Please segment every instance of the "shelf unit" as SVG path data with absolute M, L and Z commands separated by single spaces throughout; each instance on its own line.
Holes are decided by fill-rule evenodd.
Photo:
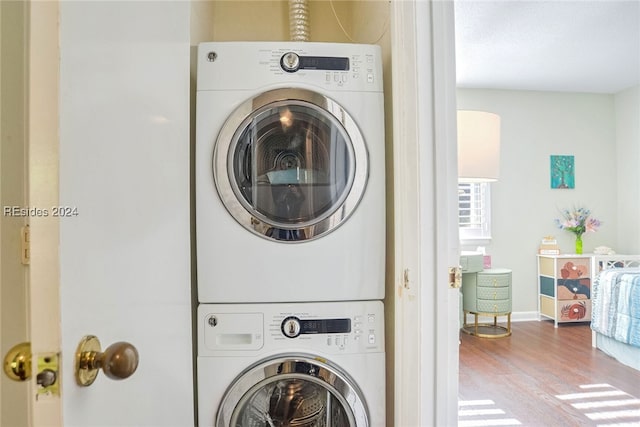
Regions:
M 591 321 L 591 289 L 593 277 L 592 255 L 562 254 L 564 255 L 537 255 L 538 285 L 538 312 L 540 318 L 548 318 L 554 320 L 554 326 L 558 327 L 559 323 L 583 322 Z

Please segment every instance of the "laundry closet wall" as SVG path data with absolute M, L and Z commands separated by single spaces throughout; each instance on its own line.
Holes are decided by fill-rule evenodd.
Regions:
M 335 17 L 329 0 L 311 1 L 309 3 L 310 33 L 310 42 L 328 42 L 378 44 L 382 49 L 384 78 L 386 153 L 387 206 L 387 252 L 385 316 L 386 314 L 386 347 L 387 425 L 393 425 L 394 319 L 394 296 L 393 195 L 393 183 L 391 85 L 391 56 L 389 22 L 390 7 L 388 1 L 334 1 L 333 5 L 343 27 L 344 32 Z M 289 41 L 288 0 L 279 1 L 203 1 L 191 2 L 191 32 L 192 60 L 198 43 L 206 41 Z M 192 61 L 192 112 L 195 112 L 195 79 L 196 71 L 195 62 Z M 195 129 L 195 115 L 192 113 L 192 129 Z M 197 257 L 192 256 L 193 263 Z

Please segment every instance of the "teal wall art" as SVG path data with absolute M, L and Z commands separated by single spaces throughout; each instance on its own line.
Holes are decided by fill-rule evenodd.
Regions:
M 575 169 L 574 156 L 566 155 L 550 155 L 550 171 L 551 189 L 571 189 L 575 188 Z

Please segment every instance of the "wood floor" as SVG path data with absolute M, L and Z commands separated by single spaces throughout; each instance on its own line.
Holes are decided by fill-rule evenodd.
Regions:
M 459 427 L 511 425 L 534 426 L 640 426 L 640 372 L 621 364 L 599 350 L 591 348 L 591 332 L 588 324 L 562 324 L 556 329 L 551 321 L 513 322 L 512 336 L 498 339 L 480 338 L 460 333 Z

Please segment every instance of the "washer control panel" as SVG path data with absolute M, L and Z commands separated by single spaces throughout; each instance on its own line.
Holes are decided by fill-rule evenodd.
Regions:
M 347 351 L 370 350 L 383 344 L 383 314 L 373 311 L 343 317 L 321 317 L 311 312 L 281 313 L 273 317 L 272 325 L 279 325 L 279 329 L 270 328 L 272 338 L 277 341 L 291 342 L 295 338 L 296 344 L 309 343 L 315 348 L 319 346 L 329 350 L 342 352 Z
M 333 319 L 308 319 L 302 320 L 295 316 L 289 316 L 282 321 L 281 331 L 287 338 L 294 338 L 302 334 L 320 334 L 351 333 L 351 319 L 347 318 Z
M 349 354 L 379 352 L 384 352 L 384 308 L 380 301 L 362 301 L 356 302 L 258 304 L 200 304 L 198 310 L 199 322 L 199 355 L 228 354 L 243 354 L 248 351 L 270 352 L 303 351 L 318 351 L 328 354 Z

